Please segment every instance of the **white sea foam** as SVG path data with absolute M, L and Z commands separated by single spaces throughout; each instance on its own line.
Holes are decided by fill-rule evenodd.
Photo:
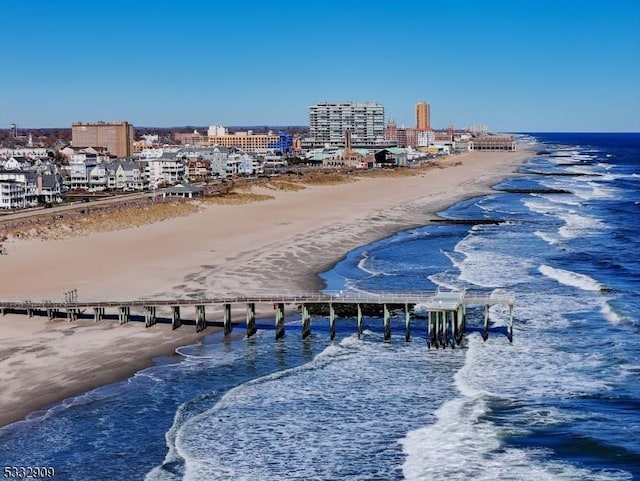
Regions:
M 391 346 L 385 350 L 377 338 L 372 344 L 349 338 L 326 349 L 307 364 L 245 383 L 231 390 L 211 409 L 185 423 L 176 437 L 176 448 L 185 462 L 185 480 L 247 479 L 371 479 L 374 475 L 390 477 L 394 469 L 394 464 L 370 462 L 370 453 L 375 450 L 384 459 L 398 450 L 395 441 L 407 431 L 403 426 L 417 415 L 433 412 L 446 388 L 429 370 L 445 368 L 464 354 L 459 350 L 450 353 L 445 362 L 436 357 L 430 363 L 425 360 L 426 346 L 412 343 Z M 413 413 L 407 413 L 403 406 L 411 408 Z
M 600 291 L 604 288 L 599 282 L 587 275 L 578 273 L 571 271 L 552 267 L 544 264 L 539 267 L 539 272 L 547 277 L 567 286 L 574 287 L 587 291 Z
M 584 182 L 584 178 L 580 181 L 568 186 L 568 189 L 575 195 L 580 198 L 585 200 L 602 199 L 615 197 L 617 193 L 616 189 L 610 187 L 606 187 L 593 181 Z
M 552 245 L 556 244 L 558 242 L 558 238 L 548 233 L 547 233 L 540 231 L 535 231 L 534 234 L 549 244 Z
M 464 255 L 463 260 L 457 262 L 456 265 L 460 271 L 460 279 L 475 285 L 490 288 L 501 287 L 507 284 L 513 285 L 531 282 L 528 271 L 533 265 L 529 259 L 515 255 L 492 251 L 487 236 L 479 236 L 471 234 L 458 243 L 455 248 L 456 252 Z
M 528 407 L 520 401 L 524 398 L 528 403 L 535 397 L 548 395 L 546 391 L 553 390 L 556 396 L 563 392 L 573 393 L 599 388 L 597 384 L 585 379 L 585 384 L 563 370 L 550 375 L 549 369 L 554 370 L 557 363 L 552 362 L 553 350 L 544 347 L 543 340 L 530 348 L 536 352 L 537 363 L 532 364 L 517 362 L 530 356 L 531 352 L 522 353 L 528 342 L 517 346 L 494 342 L 490 347 L 476 334 L 470 336 L 465 364 L 454 377 L 460 396 L 443 404 L 435 413 L 436 423 L 408 432 L 400 442 L 406 455 L 403 471 L 405 479 L 412 481 L 443 480 L 491 480 L 500 479 L 539 480 L 594 479 L 602 480 L 629 479 L 628 472 L 598 473 L 550 459 L 551 450 L 505 448 L 501 440 L 505 434 L 524 435 L 531 426 L 559 425 L 571 421 L 571 417 L 556 408 L 537 408 L 534 402 Z M 486 418 L 490 411 L 489 402 L 506 395 L 522 405 L 521 426 L 500 427 Z M 510 411 L 510 417 L 517 421 L 518 414 Z M 498 391 L 490 393 L 488 386 Z M 515 373 L 513 365 L 518 365 Z
M 554 204 L 559 204 L 573 206 L 580 206 L 581 202 L 575 199 L 573 195 L 568 194 L 566 195 L 558 195 L 546 196 L 546 200 Z
M 602 307 L 601 312 L 605 318 L 608 322 L 616 324 L 627 320 L 627 318 L 620 315 L 609 303 L 605 301 Z
M 578 237 L 585 237 L 593 234 L 598 230 L 606 228 L 605 224 L 599 219 L 581 213 L 571 212 L 557 213 L 559 218 L 563 220 L 565 224 L 557 230 L 560 236 L 566 239 L 572 239 Z
M 522 202 L 530 211 L 548 216 L 555 216 L 558 211 L 558 207 L 550 203 L 548 199 L 537 196 L 533 198 L 524 198 Z

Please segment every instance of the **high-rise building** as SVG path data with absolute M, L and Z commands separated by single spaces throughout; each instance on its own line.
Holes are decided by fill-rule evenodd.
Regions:
M 77 122 L 72 124 L 72 143 L 74 147 L 102 147 L 107 149 L 110 153 L 119 157 L 126 157 L 132 155 L 135 132 L 134 126 L 124 121 L 111 123 L 99 121 L 100 122 L 90 123 Z
M 321 103 L 313 105 L 309 108 L 310 122 L 310 142 L 317 146 L 328 145 L 332 147 L 340 147 L 344 145 L 345 131 L 350 130 L 351 142 L 353 146 L 378 145 L 384 144 L 384 107 L 380 104 L 368 102 L 348 102 L 344 103 Z
M 425 102 L 419 102 L 416 106 L 416 128 L 419 130 L 431 130 L 430 121 L 430 105 Z

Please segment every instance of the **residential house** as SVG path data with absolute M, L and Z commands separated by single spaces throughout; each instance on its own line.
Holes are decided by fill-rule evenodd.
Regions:
M 119 160 L 117 161 L 112 161 L 106 165 L 107 177 L 107 187 L 110 189 L 127 190 L 141 190 L 144 184 L 143 179 L 143 174 L 135 161 L 131 160 Z
M 146 174 L 151 188 L 156 188 L 161 184 L 175 184 L 183 180 L 185 173 L 185 168 L 184 161 L 174 153 L 169 153 L 165 152 L 162 157 L 148 159 L 147 164 L 147 169 Z
M 16 171 L 2 170 L 0 173 L 0 208 L 4 209 L 21 208 L 36 206 L 38 202 L 37 173 L 29 171 Z
M 12 156 L 4 162 L 3 168 L 6 170 L 26 170 L 32 166 L 33 162 L 29 158 L 22 156 Z
M 79 157 L 73 156 L 69 159 L 67 183 L 68 187 L 72 190 L 87 190 L 92 187 L 90 180 L 93 169 L 98 165 L 98 161 L 96 155 L 90 155 L 89 157 L 77 156 Z M 97 182 L 97 181 L 94 177 L 94 188 Z
M 36 181 L 37 189 L 37 198 L 40 203 L 58 203 L 62 201 L 62 195 L 61 197 L 63 179 L 59 173 L 48 174 L 46 173 L 39 173 Z
M 185 177 L 189 180 L 200 180 L 200 181 L 208 179 L 211 177 L 211 165 L 209 161 L 201 158 L 195 159 L 189 159 L 185 161 Z

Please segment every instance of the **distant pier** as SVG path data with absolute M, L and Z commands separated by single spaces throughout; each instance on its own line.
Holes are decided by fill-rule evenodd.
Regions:
M 197 332 L 203 331 L 209 326 L 222 325 L 225 336 L 233 330 L 232 311 L 242 309 L 246 322 L 246 335 L 250 337 L 256 333 L 256 306 L 272 306 L 275 313 L 275 337 L 280 340 L 285 334 L 285 314 L 287 305 L 292 310 L 291 306 L 301 314 L 303 340 L 310 335 L 312 315 L 319 313 L 329 318 L 330 339 L 334 340 L 336 333 L 336 322 L 339 317 L 356 317 L 358 338 L 363 334 L 363 316 L 381 317 L 383 321 L 384 341 L 391 341 L 391 321 L 399 316 L 393 314 L 401 311 L 405 329 L 405 341 L 411 341 L 411 322 L 426 322 L 428 346 L 435 348 L 460 345 L 467 327 L 467 308 L 472 307 L 483 308 L 482 338 L 488 339 L 490 321 L 489 310 L 491 306 L 502 305 L 508 307 L 507 337 L 512 343 L 513 335 L 513 311 L 516 297 L 511 293 L 493 294 L 471 291 L 445 291 L 405 293 L 365 293 L 353 291 L 344 291 L 333 293 L 307 293 L 280 295 L 232 296 L 195 299 L 147 299 L 100 301 L 83 301 L 78 299 L 76 290 L 65 293 L 65 301 L 38 300 L 0 301 L 0 314 L 19 313 L 31 317 L 35 315 L 46 316 L 50 319 L 63 318 L 73 321 L 91 314 L 95 322 L 108 318 L 117 319 L 121 325 L 134 320 L 144 322 L 146 327 L 154 326 L 161 318 L 157 316 L 159 310 L 165 309 L 170 317 L 162 322 L 170 322 L 174 330 L 185 324 L 195 325 Z M 207 308 L 215 308 L 219 318 L 215 321 L 207 319 Z M 188 310 L 195 313 L 194 318 L 188 320 L 182 316 Z M 417 319 L 418 308 L 421 314 Z

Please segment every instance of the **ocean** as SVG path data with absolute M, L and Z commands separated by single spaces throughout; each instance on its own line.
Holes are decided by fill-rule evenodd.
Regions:
M 240 327 L 227 339 L 213 333 L 198 345 L 186 346 L 128 379 L 66 400 L 0 430 L 0 466 L 52 466 L 58 480 L 495 480 L 640 480 L 640 134 L 539 133 L 518 135 L 519 144 L 531 146 L 537 151 L 520 169 L 520 174 L 496 185 L 492 194 L 463 201 L 440 213 L 446 218 L 498 220 L 495 224 L 434 224 L 402 232 L 351 252 L 330 271 L 322 274 L 329 290 L 398 291 L 448 288 L 514 292 L 516 297 L 513 344 L 504 335 L 509 313 L 499 306 L 492 308 L 489 340 L 481 340 L 482 312 L 469 309 L 468 332 L 460 348 L 428 349 L 425 320 L 413 320 L 412 342 L 404 342 L 404 318 L 399 312 L 393 324 L 391 343 L 383 343 L 382 319 L 366 318 L 363 339 L 356 338 L 356 319 L 339 320 L 336 340 L 330 342 L 327 318 L 312 318 L 312 337 L 302 342 L 300 319 L 289 319 L 285 338 L 275 342 L 272 320 L 260 321 L 258 335 L 246 340 Z

